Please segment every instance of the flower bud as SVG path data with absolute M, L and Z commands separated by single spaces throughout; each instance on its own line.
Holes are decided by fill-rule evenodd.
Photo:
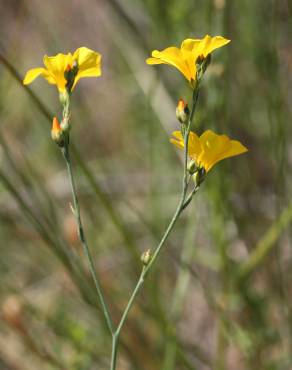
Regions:
M 58 145 L 62 147 L 64 144 L 63 134 L 62 129 L 57 118 L 55 117 L 54 116 L 53 120 L 51 132 L 51 136 L 53 141 Z
M 176 109 L 176 116 L 179 121 L 183 124 L 187 122 L 189 115 L 190 114 L 188 106 L 184 101 L 183 99 L 180 99 L 178 102 Z
M 149 249 L 145 251 L 144 251 L 141 256 L 141 260 L 144 266 L 147 266 L 151 260 L 152 258 L 152 253 L 150 249 Z

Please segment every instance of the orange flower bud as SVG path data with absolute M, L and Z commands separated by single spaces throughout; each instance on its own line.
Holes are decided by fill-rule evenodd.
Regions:
M 180 112 L 184 111 L 186 105 L 183 99 L 181 99 L 183 98 L 179 99 L 177 106 L 177 110 Z
M 63 146 L 64 143 L 63 138 L 62 130 L 59 122 L 57 118 L 55 117 L 54 116 L 53 120 L 51 132 L 51 136 L 54 142 L 55 141 L 59 146 Z
M 189 110 L 188 106 L 184 101 L 183 99 L 180 99 L 178 102 L 176 109 L 176 116 L 179 121 L 183 124 L 186 123 L 187 120 L 189 116 Z
M 52 134 L 57 135 L 60 133 L 61 129 L 61 127 L 57 118 L 58 117 L 54 117 L 53 119 L 52 126 Z

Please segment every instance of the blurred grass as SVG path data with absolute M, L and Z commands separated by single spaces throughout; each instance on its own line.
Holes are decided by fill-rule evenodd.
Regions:
M 208 177 L 190 211 L 185 214 L 172 235 L 168 247 L 132 311 L 123 336 L 123 346 L 119 360 L 119 369 L 162 369 L 164 352 L 170 353 L 163 369 L 290 369 L 292 365 L 291 264 L 291 119 L 291 95 L 292 37 L 291 3 L 284 0 L 235 1 L 228 0 L 108 1 L 89 0 L 68 4 L 54 0 L 40 4 L 36 0 L 1 2 L 2 17 L 0 59 L 1 168 L 0 172 L 1 278 L 0 368 L 9 369 L 107 369 L 110 343 L 99 316 L 96 316 L 94 290 L 78 243 L 68 204 L 71 200 L 68 183 L 61 158 L 49 135 L 49 122 L 59 111 L 56 91 L 40 79 L 27 89 L 19 83 L 28 68 L 41 65 L 42 55 L 73 50 L 83 44 L 103 53 L 103 76 L 95 81 L 82 81 L 73 96 L 72 136 L 82 210 L 91 248 L 116 323 L 136 281 L 140 252 L 155 245 L 174 209 L 180 188 L 181 165 L 176 152 L 168 143 L 169 132 L 177 127 L 174 111 L 178 97 L 190 98 L 190 92 L 179 74 L 165 66 L 151 68 L 143 62 L 152 50 L 180 44 L 183 38 L 220 34 L 232 39 L 232 44 L 215 54 L 203 85 L 195 121 L 199 132 L 208 127 L 238 138 L 250 148 L 248 155 L 220 164 Z M 170 308 L 180 294 L 174 289 L 189 279 L 188 288 L 179 301 L 178 318 Z M 31 337 L 39 349 L 32 347 Z M 185 249 L 190 252 L 185 260 Z

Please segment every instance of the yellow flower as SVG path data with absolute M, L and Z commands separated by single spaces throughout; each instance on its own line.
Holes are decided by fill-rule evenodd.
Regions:
M 220 36 L 211 37 L 207 35 L 202 39 L 187 39 L 182 42 L 180 49 L 176 47 L 168 47 L 162 51 L 154 50 L 151 58 L 146 59 L 146 63 L 151 65 L 158 64 L 167 64 L 172 66 L 178 69 L 185 77 L 189 82 L 195 81 L 197 74 L 196 61 L 197 63 L 198 58 L 203 59 L 207 57 L 212 51 L 225 45 L 231 41 Z
M 195 133 L 191 131 L 189 136 L 188 149 L 188 154 L 191 159 L 194 160 L 198 168 L 204 168 L 207 173 L 211 168 L 218 162 L 224 159 L 238 155 L 248 151 L 248 149 L 238 141 L 232 140 L 226 135 L 218 135 L 210 130 L 206 130 L 199 138 Z M 174 131 L 172 134 L 174 138 L 171 138 L 169 141 L 179 148 L 182 149 L 184 148 L 184 140 L 180 131 Z
M 98 53 L 85 47 L 80 47 L 72 55 L 71 53 L 65 54 L 60 53 L 55 56 L 45 56 L 43 61 L 46 68 L 37 68 L 31 69 L 27 72 L 23 81 L 24 86 L 32 82 L 39 76 L 43 77 L 51 84 L 55 84 L 60 92 L 64 92 L 67 90 L 72 91 L 80 78 L 89 77 L 97 77 L 101 75 L 101 55 Z

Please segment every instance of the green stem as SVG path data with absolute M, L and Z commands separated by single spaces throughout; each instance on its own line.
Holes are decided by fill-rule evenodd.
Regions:
M 155 262 L 167 238 L 174 226 L 179 216 L 183 209 L 182 207 L 184 200 L 185 195 L 181 199 L 181 200 L 171 221 L 160 242 L 151 260 L 147 266 L 143 267 L 140 277 L 129 300 L 125 310 L 123 314 L 117 329 L 113 336 L 112 347 L 111 370 L 115 370 L 116 368 L 117 345 L 118 343 L 117 339 L 126 320 L 129 312 L 135 300 L 135 299 L 139 292 L 142 285 L 143 285 L 146 275 L 150 270 Z
M 116 336 L 120 336 L 119 335 L 123 326 L 125 322 L 129 312 L 131 308 L 135 298 L 138 293 L 139 290 L 143 283 L 145 278 L 145 274 L 144 272 L 146 269 L 146 267 L 143 267 L 140 277 L 136 286 L 129 301 L 123 314 L 119 324 L 116 330 Z
M 116 370 L 118 343 L 118 339 L 121 331 L 125 323 L 131 308 L 145 280 L 147 273 L 151 270 L 161 251 L 167 239 L 178 219 L 183 210 L 186 208 L 187 204 L 185 204 L 187 192 L 189 184 L 190 177 L 188 173 L 187 167 L 188 155 L 188 143 L 191 124 L 194 116 L 196 105 L 198 98 L 198 94 L 199 86 L 193 91 L 193 99 L 192 109 L 190 115 L 184 135 L 184 165 L 183 180 L 181 197 L 179 203 L 173 216 L 160 242 L 156 248 L 154 253 L 148 265 L 143 267 L 141 274 L 129 300 L 118 326 L 116 330 L 112 336 L 112 345 L 111 370 Z M 194 192 L 194 189 L 191 194 L 194 195 L 198 188 L 196 188 Z M 188 203 L 190 203 L 191 197 Z
M 192 200 L 193 197 L 199 189 L 199 185 L 196 185 L 186 198 L 184 203 L 182 207 L 183 207 L 184 210 L 189 204 Z
M 111 361 L 111 365 L 110 370 L 115 370 L 116 368 L 117 355 L 118 343 L 118 336 L 114 333 L 112 336 L 112 348 Z
M 176 334 L 176 325 L 183 308 L 184 300 L 186 295 L 188 291 L 188 287 L 191 276 L 191 271 L 185 266 L 187 265 L 182 265 L 180 269 L 179 270 L 175 286 L 173 290 L 173 295 L 171 305 L 169 318 L 169 322 L 166 329 L 167 337 L 166 346 L 164 354 L 163 366 L 162 369 L 165 370 L 171 370 L 175 368 L 177 355 L 178 355 L 178 342 Z M 194 217 L 197 213 L 194 215 L 190 215 L 188 227 L 186 231 L 186 236 L 184 241 L 181 259 L 180 263 L 190 262 L 194 256 L 195 250 L 193 243 L 191 241 L 194 235 Z
M 105 319 L 108 329 L 112 335 L 114 331 L 113 326 L 109 311 L 105 302 L 101 287 L 97 275 L 95 271 L 94 263 L 87 243 L 82 224 L 79 204 L 76 189 L 72 168 L 69 151 L 68 143 L 66 143 L 62 149 L 62 153 L 66 162 L 68 172 L 69 176 L 72 193 L 74 206 L 74 215 L 76 219 L 78 231 L 78 235 L 83 247 L 85 255 L 88 261 L 89 267 L 96 289 Z

